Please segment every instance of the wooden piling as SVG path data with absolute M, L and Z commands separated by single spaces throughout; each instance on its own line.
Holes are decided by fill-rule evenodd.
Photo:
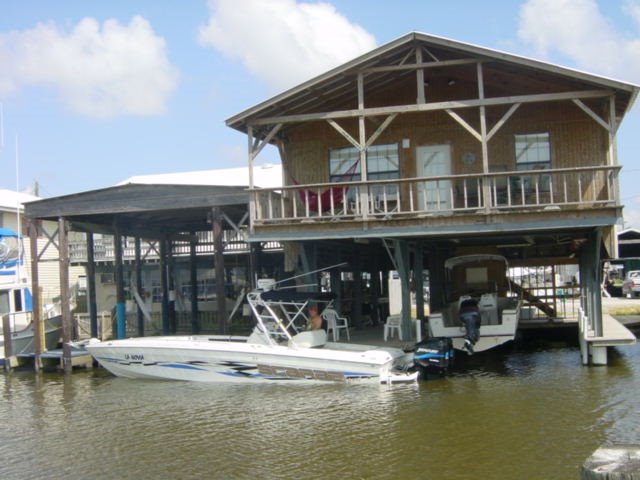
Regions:
M 640 480 L 640 445 L 616 445 L 612 446 L 604 446 L 599 448 L 586 460 L 581 469 L 580 480 Z
M 2 328 L 4 339 L 4 366 L 6 371 L 10 371 L 12 367 L 16 365 L 16 361 L 14 355 L 13 357 L 12 344 L 11 330 L 10 323 L 10 315 L 2 315 Z

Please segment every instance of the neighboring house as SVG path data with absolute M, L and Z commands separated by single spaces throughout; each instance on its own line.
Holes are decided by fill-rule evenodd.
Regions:
M 190 185 L 248 186 L 252 177 L 254 187 L 265 188 L 278 188 L 283 185 L 282 168 L 281 164 L 271 164 L 268 163 L 254 166 L 251 178 L 247 167 L 241 167 L 195 171 L 188 171 L 163 174 L 140 175 L 129 177 L 116 185 L 137 184 L 157 184 Z
M 620 231 L 617 235 L 618 243 L 618 257 L 622 259 L 632 257 L 640 258 L 640 230 L 631 228 Z
M 285 188 L 252 190 L 250 241 L 280 240 L 295 245 L 307 264 L 325 266 L 344 258 L 351 270 L 374 271 L 390 267 L 379 262 L 387 254 L 381 238 L 392 239 L 394 251 L 406 251 L 394 257 L 406 271 L 416 267 L 414 258 L 430 271 L 432 308 L 441 306 L 443 263 L 447 257 L 464 253 L 494 252 L 506 256 L 514 266 L 580 265 L 583 292 L 589 297 L 583 306 L 598 331 L 600 256 L 615 256 L 615 226 L 622 218 L 615 142 L 619 125 L 638 94 L 637 86 L 494 50 L 420 33 L 410 33 L 227 119 L 227 125 L 249 135 L 249 166 L 267 143 L 277 145 L 281 155 Z
M 41 255 L 41 262 L 39 266 L 39 274 L 43 305 L 56 303 L 59 299 L 60 291 L 60 286 L 59 268 L 57 260 L 59 255 L 56 247 L 50 244 L 48 236 L 54 235 L 57 225 L 53 222 L 42 222 L 42 231 L 38 239 L 38 250 Z M 24 264 L 30 278 L 31 276 L 31 243 L 24 226 L 24 203 L 40 200 L 39 197 L 25 193 L 8 190 L 0 188 L 0 227 L 8 228 L 22 235 L 24 251 Z M 70 270 L 70 287 L 77 285 L 79 278 L 84 275 L 84 268 L 76 267 Z

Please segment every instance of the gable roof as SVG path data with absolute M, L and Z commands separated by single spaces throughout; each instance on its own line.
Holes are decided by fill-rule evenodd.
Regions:
M 37 200 L 39 199 L 39 197 L 25 193 L 6 189 L 0 189 L 0 211 L 15 211 L 18 206 L 22 208 L 24 203 Z
M 355 110 L 358 105 L 352 100 L 357 97 L 357 73 L 366 69 L 365 90 L 370 92 L 382 88 L 400 77 L 415 74 L 415 48 L 421 46 L 425 51 L 425 61 L 431 66 L 441 64 L 443 68 L 453 68 L 459 71 L 464 64 L 481 61 L 488 71 L 485 75 L 485 86 L 490 86 L 493 81 L 496 87 L 509 82 L 520 82 L 519 90 L 525 95 L 527 85 L 533 91 L 568 91 L 598 89 L 612 90 L 616 92 L 616 109 L 619 119 L 627 112 L 635 100 L 640 87 L 627 83 L 496 50 L 418 32 L 411 32 L 348 62 L 239 113 L 226 120 L 227 126 L 245 132 L 251 120 L 288 115 L 299 115 L 348 109 Z M 474 81 L 475 72 L 471 71 L 470 81 Z M 395 66 L 395 69 L 382 69 L 389 66 Z

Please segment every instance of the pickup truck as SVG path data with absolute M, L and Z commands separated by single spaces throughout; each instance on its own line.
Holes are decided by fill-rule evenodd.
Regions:
M 640 270 L 633 270 L 628 272 L 624 281 L 622 285 L 622 293 L 623 297 L 630 298 L 634 298 L 640 294 Z

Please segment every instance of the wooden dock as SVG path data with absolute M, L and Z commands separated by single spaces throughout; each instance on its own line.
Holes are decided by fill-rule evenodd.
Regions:
M 57 369 L 61 370 L 64 368 L 63 349 L 57 349 L 44 352 L 40 355 L 41 362 L 44 369 Z M 8 359 L 4 358 L 0 358 L 0 366 L 4 366 L 5 370 L 13 368 L 31 366 L 35 363 L 35 354 L 19 354 Z M 93 368 L 93 359 L 87 351 L 78 349 L 71 349 L 71 366 L 81 368 Z
M 634 333 L 628 329 L 625 325 L 608 313 L 603 313 L 602 318 L 602 335 L 597 335 L 595 331 L 590 328 L 585 317 L 581 318 L 579 322 L 581 351 L 583 364 L 600 365 L 607 365 L 607 348 L 617 346 L 632 345 L 636 343 L 636 337 Z

